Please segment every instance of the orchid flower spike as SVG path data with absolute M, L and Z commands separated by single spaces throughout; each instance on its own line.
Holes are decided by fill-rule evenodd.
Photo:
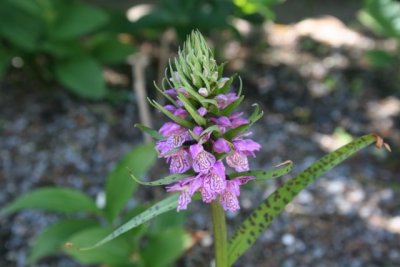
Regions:
M 225 210 L 235 211 L 240 208 L 239 204 L 240 186 L 256 177 L 236 175 L 233 180 L 227 172 L 242 172 L 249 171 L 248 156 L 255 157 L 255 152 L 259 151 L 262 146 L 247 137 L 252 133 L 248 132 L 250 126 L 261 117 L 262 113 L 257 109 L 249 118 L 245 118 L 242 113 L 236 111 L 242 101 L 241 90 L 234 92 L 231 87 L 234 77 L 222 77 L 223 64 L 218 65 L 213 57 L 213 53 L 200 33 L 195 30 L 188 38 L 179 53 L 177 58 L 170 64 L 164 84 L 168 84 L 168 88 L 158 89 L 169 100 L 170 104 L 163 106 L 154 101 L 149 101 L 153 106 L 169 117 L 171 121 L 165 123 L 158 131 L 162 138 L 154 145 L 160 157 L 165 159 L 170 166 L 170 174 L 187 174 L 186 178 L 176 181 L 167 186 L 167 191 L 175 191 L 180 192 L 177 211 L 186 209 L 193 195 L 198 192 L 201 196 L 203 202 L 209 203 L 217 199 Z

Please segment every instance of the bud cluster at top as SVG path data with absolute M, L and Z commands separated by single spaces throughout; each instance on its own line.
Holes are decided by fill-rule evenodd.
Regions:
M 249 170 L 248 156 L 254 156 L 260 148 L 259 144 L 248 138 L 252 134 L 248 130 L 251 125 L 262 116 L 257 107 L 249 118 L 244 118 L 243 113 L 235 111 L 242 101 L 241 90 L 237 93 L 229 90 L 234 77 L 228 78 L 222 77 L 223 65 L 218 65 L 214 59 L 213 54 L 200 33 L 194 31 L 188 38 L 178 56 L 169 67 L 169 74 L 164 81 L 168 84 L 168 88 L 157 89 L 171 102 L 164 106 L 154 101 L 149 101 L 152 105 L 169 117 L 171 121 L 164 124 L 158 131 L 162 137 L 155 145 L 160 157 L 166 158 L 171 174 L 186 174 L 183 178 L 168 186 L 167 191 L 180 191 L 178 210 L 186 209 L 194 193 L 199 192 L 203 201 L 209 203 L 217 199 L 225 210 L 235 211 L 239 209 L 238 197 L 240 193 L 240 186 L 255 177 L 239 174 Z M 232 168 L 232 173 L 227 175 L 227 167 Z

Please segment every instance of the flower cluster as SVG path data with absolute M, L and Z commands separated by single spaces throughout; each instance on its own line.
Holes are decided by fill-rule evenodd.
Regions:
M 168 80 L 170 87 L 160 91 L 169 100 L 170 104 L 162 106 L 155 102 L 151 102 L 154 106 L 168 116 L 172 121 L 166 123 L 159 129 L 159 133 L 162 137 L 155 145 L 160 157 L 165 158 L 169 166 L 171 174 L 187 174 L 187 176 L 167 186 L 167 191 L 179 191 L 178 210 L 186 209 L 196 191 L 200 193 L 203 202 L 209 203 L 217 199 L 225 210 L 235 211 L 240 208 L 238 200 L 240 193 L 240 186 L 255 178 L 239 173 L 249 171 L 248 156 L 255 157 L 255 152 L 259 150 L 261 146 L 248 137 L 252 134 L 247 130 L 254 121 L 261 117 L 257 110 L 250 118 L 244 118 L 243 113 L 234 112 L 244 98 L 238 93 L 232 92 L 230 86 L 234 78 L 223 78 L 220 73 L 222 68 L 216 64 L 211 52 L 201 35 L 194 32 L 185 44 L 183 51 L 180 51 L 178 60 L 175 61 L 174 69 L 170 66 L 171 76 Z M 227 172 L 229 166 L 235 174 L 233 179 Z

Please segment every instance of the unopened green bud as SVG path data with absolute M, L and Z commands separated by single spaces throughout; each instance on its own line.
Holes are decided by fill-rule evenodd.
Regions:
M 208 91 L 205 87 L 201 87 L 198 91 L 199 94 L 205 97 L 207 97 L 209 95 Z
M 169 79 L 172 83 L 173 87 L 178 88 L 185 88 L 188 93 L 191 97 L 189 98 L 197 99 L 200 103 L 205 97 L 218 94 L 217 90 L 221 87 L 219 82 L 221 78 L 218 71 L 220 67 L 214 58 L 212 50 L 208 46 L 203 36 L 197 31 L 193 31 L 184 44 L 182 49 L 179 51 L 178 56 L 170 66 L 168 74 L 171 75 Z

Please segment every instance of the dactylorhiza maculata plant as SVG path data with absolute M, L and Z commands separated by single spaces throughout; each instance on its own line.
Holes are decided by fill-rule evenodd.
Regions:
M 201 69 L 199 60 L 192 65 L 198 64 L 201 76 L 197 77 L 191 73 L 184 73 L 176 72 L 173 81 L 175 88 L 164 91 L 171 97 L 175 105 L 166 105 L 160 110 L 181 119 L 176 121 L 171 115 L 172 121 L 164 124 L 158 131 L 164 138 L 156 143 L 156 149 L 161 157 L 165 158 L 170 165 L 170 174 L 186 174 L 190 176 L 180 180 L 167 187 L 167 191 L 180 191 L 177 210 L 186 209 L 194 193 L 199 191 L 203 202 L 210 203 L 217 199 L 225 210 L 235 211 L 240 208 L 238 198 L 240 194 L 240 186 L 255 178 L 254 176 L 239 176 L 231 180 L 226 171 L 226 165 L 238 172 L 249 171 L 248 156 L 255 156 L 255 152 L 259 150 L 261 146 L 250 138 L 252 133 L 247 130 L 250 120 L 243 117 L 243 113 L 233 112 L 232 106 L 239 100 L 239 96 L 233 92 L 225 93 L 225 84 L 230 80 L 226 78 L 220 78 L 214 61 L 209 61 L 211 66 L 205 69 Z M 193 82 L 198 78 L 200 87 L 197 91 L 185 89 L 182 75 L 191 75 Z M 190 54 L 191 50 L 189 42 L 185 47 L 184 53 Z M 219 79 L 207 81 L 208 74 Z M 203 83 L 200 79 L 203 79 L 209 83 Z M 181 120 L 186 123 L 179 124 Z
M 157 140 L 155 147 L 160 158 L 164 158 L 169 165 L 170 175 L 155 181 L 145 182 L 130 174 L 134 180 L 144 185 L 165 186 L 167 191 L 175 193 L 130 220 L 93 246 L 85 249 L 90 249 L 100 246 L 127 231 L 163 213 L 174 209 L 178 211 L 186 209 L 193 198 L 200 199 L 211 206 L 211 214 L 214 231 L 215 260 L 217 267 L 231 266 L 256 240 L 261 233 L 284 208 L 299 192 L 321 175 L 360 149 L 374 142 L 378 147 L 387 146 L 379 136 L 372 134 L 361 137 L 322 158 L 278 188 L 242 223 L 237 231 L 228 242 L 225 221 L 225 211 L 239 211 L 240 186 L 252 180 L 272 179 L 288 173 L 292 167 L 292 161 L 287 161 L 270 170 L 250 170 L 249 158 L 254 157 L 261 148 L 260 144 L 251 139 L 250 126 L 264 115 L 255 104 L 254 110 L 248 118 L 238 110 L 244 98 L 241 83 L 238 92 L 234 91 L 231 86 L 235 76 L 227 78 L 222 76 L 223 64 L 217 64 L 209 47 L 199 32 L 193 32 L 188 38 L 174 62 L 170 64 L 162 89 L 155 87 L 168 100 L 168 104 L 162 105 L 152 100 L 148 100 L 152 105 L 170 119 L 157 131 L 142 125 L 135 125 Z

